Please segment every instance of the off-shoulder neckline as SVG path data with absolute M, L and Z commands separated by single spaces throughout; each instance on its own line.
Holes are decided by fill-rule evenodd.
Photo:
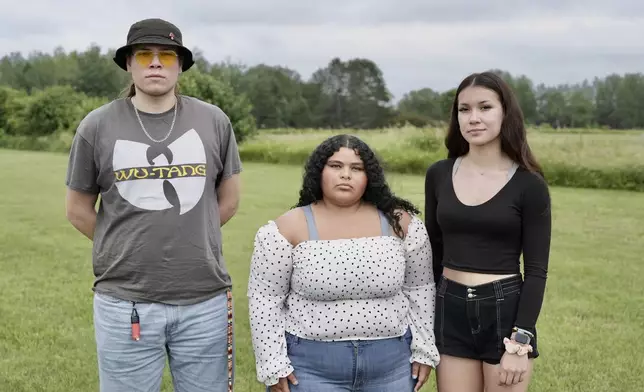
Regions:
M 396 235 L 378 235 L 347 238 L 329 239 L 323 240 L 325 239 L 312 240 L 308 239 L 301 242 L 296 245 L 294 245 L 281 233 L 275 220 L 269 220 L 264 226 L 272 229 L 277 237 L 286 243 L 292 250 L 296 250 L 302 246 L 315 243 L 320 244 L 344 243 L 352 241 L 361 241 L 393 238 L 400 243 L 404 243 L 409 236 L 410 229 L 415 225 L 420 224 L 425 224 L 416 215 L 412 215 L 407 231 L 407 235 L 404 240 Z

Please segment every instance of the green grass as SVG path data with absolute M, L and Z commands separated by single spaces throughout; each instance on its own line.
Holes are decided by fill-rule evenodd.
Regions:
M 567 129 L 558 131 L 547 127 L 531 127 L 528 131 L 528 137 L 531 147 L 541 164 L 550 184 L 576 188 L 626 190 L 644 192 L 644 130 Z M 315 147 L 326 138 L 337 133 L 355 133 L 372 146 L 390 171 L 405 174 L 424 175 L 428 164 L 446 156 L 443 128 L 429 128 L 401 127 L 376 130 L 355 130 L 347 129 L 327 130 L 305 129 L 274 129 L 262 130 L 240 146 L 240 154 L 245 162 L 292 164 L 302 165 Z M 0 129 L 0 148 L 55 152 L 67 152 L 74 134 L 67 132 L 58 132 L 50 136 L 36 137 L 3 135 Z
M 542 131 L 536 128 L 528 128 L 528 139 L 533 151 L 540 161 L 556 163 L 563 163 L 598 169 L 608 167 L 625 167 L 644 162 L 644 131 L 634 130 L 627 131 L 571 130 L 558 132 L 552 131 Z M 255 143 L 275 143 L 293 148 L 301 147 L 311 152 L 320 141 L 334 134 L 351 133 L 359 136 L 377 150 L 401 150 L 418 149 L 427 151 L 429 146 L 439 148 L 438 152 L 443 156 L 445 152 L 443 144 L 444 130 L 436 128 L 424 128 L 404 127 L 376 131 L 372 130 L 357 131 L 348 129 L 330 130 L 273 130 L 261 131 L 247 146 L 251 146 Z
M 530 128 L 528 136 L 531 147 L 541 164 L 550 184 L 560 186 L 595 189 L 634 190 L 644 192 L 644 133 L 640 131 L 614 131 L 570 130 L 557 133 Z M 423 128 L 404 127 L 379 130 L 368 130 L 356 131 L 348 129 L 328 130 L 294 130 L 280 129 L 263 131 L 243 144 L 240 149 L 243 160 L 247 162 L 303 164 L 311 152 L 321 141 L 334 134 L 351 133 L 358 135 L 372 147 L 391 171 L 406 174 L 424 174 L 429 163 L 445 157 L 444 132 L 436 128 Z
M 90 244 L 66 222 L 64 211 L 66 155 L 0 150 L 0 177 L 3 181 L 0 193 L 0 331 L 0 392 L 85 392 L 98 390 L 92 316 Z M 542 358 L 538 358 L 531 391 L 581 392 L 636 391 L 644 384 L 644 343 L 641 338 L 644 315 L 642 275 L 644 271 L 641 255 L 644 232 L 644 212 L 641 193 L 567 188 L 553 188 L 554 216 L 553 247 L 546 298 L 538 326 Z M 245 293 L 253 236 L 260 225 L 279 215 L 295 203 L 301 176 L 300 167 L 246 163 L 243 178 L 243 199 L 239 214 L 223 229 L 228 266 L 233 277 L 236 302 L 237 364 L 236 392 L 263 391 L 255 379 Z M 424 182 L 420 176 L 389 175 L 389 182 L 397 193 L 422 206 Z M 166 372 L 163 391 L 172 391 Z M 432 383 L 424 391 L 435 390 Z

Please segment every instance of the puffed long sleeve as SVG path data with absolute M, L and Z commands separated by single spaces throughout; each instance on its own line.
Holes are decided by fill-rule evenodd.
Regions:
M 288 357 L 285 336 L 285 316 L 284 302 L 289 292 L 292 269 L 292 246 L 279 232 L 277 225 L 272 221 L 258 229 L 255 237 L 247 293 L 249 300 L 250 326 L 258 380 L 268 386 L 276 384 L 279 378 L 288 376 L 294 370 Z
M 416 217 L 412 217 L 405 240 L 405 252 L 406 266 L 403 292 L 409 301 L 408 321 L 412 332 L 411 352 L 412 351 L 411 361 L 429 365 L 435 368 L 439 364 L 440 358 L 435 342 L 434 330 L 435 287 L 432 263 L 432 253 L 430 241 L 424 223 Z

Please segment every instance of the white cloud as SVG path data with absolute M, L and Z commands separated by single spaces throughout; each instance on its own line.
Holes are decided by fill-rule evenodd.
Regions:
M 52 2 L 32 0 L 3 5 L 0 22 L 5 28 L 0 35 L 0 53 L 42 51 L 51 51 L 58 45 L 67 50 L 83 50 L 93 42 L 104 48 L 115 48 L 124 43 L 128 28 L 136 20 L 151 17 L 160 17 L 172 21 L 182 29 L 185 43 L 192 48 L 198 47 L 210 61 L 230 60 L 251 65 L 261 63 L 287 66 L 298 71 L 306 78 L 334 57 L 345 59 L 360 57 L 372 59 L 381 67 L 389 87 L 398 98 L 411 89 L 430 87 L 442 91 L 455 86 L 469 73 L 491 68 L 500 68 L 515 74 L 526 74 L 536 83 L 573 83 L 610 74 L 642 71 L 644 62 L 644 3 L 637 1 L 585 2 L 559 1 L 502 1 L 474 2 L 463 0 L 442 1 L 412 0 L 387 1 L 383 0 L 331 0 L 323 2 L 307 2 L 291 0 L 222 2 L 200 1 L 137 1 L 115 0 L 108 2 L 81 3 L 73 0 L 64 9 Z

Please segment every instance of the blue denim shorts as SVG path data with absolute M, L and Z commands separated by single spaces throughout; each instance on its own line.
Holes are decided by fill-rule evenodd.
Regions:
M 412 377 L 411 351 L 410 347 L 412 336 L 409 329 L 402 337 L 372 340 L 324 342 L 305 339 L 286 333 L 287 353 L 294 369 L 294 374 L 298 381 L 298 385 L 288 384 L 291 392 L 351 392 L 355 391 L 366 392 L 412 392 L 416 382 Z
M 197 392 L 206 391 L 227 392 L 229 382 L 234 380 L 234 358 L 229 356 L 229 344 L 235 344 L 229 322 L 229 313 L 232 303 L 225 292 L 198 304 L 176 306 L 157 303 L 135 303 L 140 319 L 140 341 L 132 340 L 131 318 L 133 303 L 97 292 L 94 297 L 94 320 L 98 362 L 98 373 L 101 392 L 159 392 L 167 358 L 175 392 Z

